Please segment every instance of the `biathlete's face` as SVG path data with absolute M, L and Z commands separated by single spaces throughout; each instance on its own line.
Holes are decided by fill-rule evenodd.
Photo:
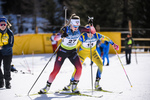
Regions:
M 80 19 L 71 19 L 70 23 L 71 27 L 71 28 L 73 31 L 77 31 L 78 27 L 79 29 L 80 23 Z
M 91 38 L 93 37 L 93 34 L 89 33 L 87 33 L 88 37 Z
M 0 28 L 2 31 L 6 29 L 7 23 L 5 22 L 0 22 Z
M 79 27 L 79 25 L 71 25 L 71 29 L 74 31 L 78 31 L 77 30 Z

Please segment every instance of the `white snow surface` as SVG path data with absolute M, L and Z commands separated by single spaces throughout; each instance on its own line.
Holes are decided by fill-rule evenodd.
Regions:
M 113 54 L 109 55 L 110 62 L 110 66 L 104 66 L 103 69 L 102 78 L 100 82 L 101 87 L 105 90 L 112 91 L 115 93 L 110 93 L 97 91 L 93 91 L 93 95 L 91 89 L 92 89 L 90 60 L 88 57 L 85 61 L 85 65 L 82 66 L 82 74 L 80 78 L 80 80 L 78 84 L 78 89 L 83 93 L 91 95 L 99 96 L 103 96 L 100 98 L 81 96 L 68 95 L 58 94 L 45 94 L 41 95 L 27 96 L 27 94 L 29 91 L 31 87 L 47 63 L 50 58 L 51 58 L 52 54 L 48 54 L 22 55 L 17 55 L 13 56 L 12 63 L 18 71 L 18 73 L 11 72 L 12 79 L 11 82 L 12 88 L 10 89 L 5 89 L 5 87 L 0 89 L 0 100 L 80 100 L 98 100 L 96 99 L 103 100 L 150 100 L 150 55 L 149 53 L 143 54 L 137 54 L 137 57 L 138 63 L 136 63 L 135 55 L 136 54 L 132 53 L 131 65 L 126 65 L 125 58 L 125 54 L 119 54 L 119 56 L 122 62 L 123 66 L 123 68 L 119 60 L 117 55 Z M 74 66 L 72 65 L 68 59 L 67 58 L 62 66 L 60 71 L 53 82 L 49 91 L 50 92 L 55 92 L 55 91 L 63 89 L 63 87 L 69 84 L 71 76 L 74 70 Z M 41 88 L 45 87 L 46 83 L 47 80 L 51 71 L 53 70 L 55 58 L 57 56 L 54 56 L 52 60 L 49 63 L 37 82 L 33 88 L 30 93 L 31 94 L 37 93 Z M 93 84 L 94 86 L 96 73 L 98 67 L 97 67 L 94 63 L 92 67 L 93 77 Z M 29 72 L 28 71 L 29 68 L 33 74 L 22 74 L 21 71 L 25 72 Z M 132 88 L 127 78 L 128 77 L 133 87 Z M 124 92 L 120 94 L 118 92 Z M 125 70 L 127 74 L 127 75 L 126 77 Z M 125 72 L 123 69 L 124 66 Z

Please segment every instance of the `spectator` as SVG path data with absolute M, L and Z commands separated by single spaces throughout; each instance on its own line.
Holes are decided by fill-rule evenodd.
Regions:
M 102 43 L 100 47 L 104 50 L 102 50 L 103 52 L 103 66 L 105 63 L 105 57 L 107 59 L 107 63 L 106 66 L 109 66 L 109 55 L 108 57 L 109 51 L 109 46 L 110 48 L 109 43 L 109 41 L 104 41 L 104 43 Z
M 55 34 L 57 32 L 53 31 L 53 34 L 50 39 L 52 42 L 53 51 L 54 53 L 57 47 L 57 41 L 54 40 Z
M 125 52 L 126 60 L 126 64 L 130 64 L 131 62 L 131 52 L 133 44 L 133 40 L 131 36 L 131 34 L 127 34 L 127 37 L 125 39 Z
M 9 28 L 11 26 L 7 19 L 5 17 L 1 17 L 0 20 L 0 88 L 3 88 L 4 86 L 4 79 L 5 81 L 5 85 L 6 89 L 10 89 L 11 87 L 10 81 L 11 79 L 11 66 L 12 56 L 13 52 L 12 54 L 12 49 L 14 41 L 14 36 L 12 32 Z M 1 63 L 3 60 L 3 69 L 4 75 L 2 72 L 1 67 Z

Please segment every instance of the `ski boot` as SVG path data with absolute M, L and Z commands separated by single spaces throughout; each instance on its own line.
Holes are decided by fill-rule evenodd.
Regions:
M 11 89 L 11 87 L 10 80 L 5 80 L 5 85 L 6 89 Z
M 4 83 L 3 79 L 0 79 L 0 88 L 3 88 L 4 87 Z
M 11 70 L 12 72 L 16 72 L 17 74 L 18 70 L 13 66 L 15 65 L 11 65 Z
M 62 89 L 65 91 L 69 91 L 70 90 L 73 83 L 73 81 L 71 79 L 69 85 L 66 86 Z
M 77 85 L 79 81 L 75 81 L 75 79 L 72 84 L 72 93 L 80 93 L 80 92 L 77 87 Z
M 38 94 L 45 94 L 49 91 L 51 84 L 50 82 L 49 84 L 48 80 L 46 86 L 39 91 Z
M 109 63 L 107 63 L 106 66 L 109 66 Z
M 100 78 L 98 78 L 97 80 L 96 78 L 95 84 L 95 88 L 96 90 L 101 91 L 102 90 L 102 86 L 101 88 L 99 84 Z

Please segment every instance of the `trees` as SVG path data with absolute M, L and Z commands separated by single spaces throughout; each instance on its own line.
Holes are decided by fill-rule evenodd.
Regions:
M 2 0 L 3 4 L 2 5 L 3 14 L 32 14 L 33 12 L 33 1 L 31 0 Z
M 133 23 L 133 27 L 138 29 L 136 30 L 133 31 L 139 34 L 139 36 L 145 37 L 149 38 L 148 37 L 150 38 L 149 31 L 150 33 L 149 27 L 150 29 L 150 11 L 149 13 L 150 5 L 149 0 L 135 0 L 134 3 L 133 5 L 132 3 L 133 9 L 131 10 L 135 13 L 132 14 L 133 18 L 132 17 Z
M 93 16 L 95 20 L 94 21 L 94 25 L 99 25 L 103 27 L 121 27 L 123 13 L 122 11 L 123 7 L 122 9 L 122 4 L 123 4 L 121 0 L 92 0 L 93 1 L 89 0 L 88 1 L 82 0 L 64 0 L 64 5 L 65 3 L 72 12 L 69 13 L 75 13 L 81 17 L 81 23 L 85 25 L 87 22 L 87 17 L 89 16 Z
M 149 32 L 149 30 L 145 29 L 150 27 L 150 11 L 149 13 L 150 5 L 149 0 L 3 0 L 1 1 L 6 2 L 2 4 L 3 12 L 3 14 L 11 14 L 9 13 L 16 14 L 20 14 L 26 16 L 26 15 L 30 15 L 35 17 L 37 16 L 41 16 L 47 19 L 48 19 L 49 23 L 50 23 L 48 28 L 46 29 L 51 30 L 56 29 L 56 27 L 51 27 L 54 26 L 62 26 L 64 23 L 64 13 L 63 6 L 65 6 L 68 8 L 67 13 L 67 19 L 71 14 L 75 13 L 80 16 L 81 20 L 81 24 L 83 25 L 87 24 L 88 15 L 89 16 L 93 16 L 94 18 L 94 25 L 100 25 L 101 29 L 101 31 L 117 31 L 128 30 L 128 20 L 132 21 L 133 32 L 144 34 L 145 37 L 145 33 Z M 133 30 L 136 28 L 142 28 L 142 30 Z M 116 29 L 118 28 L 122 29 L 120 30 Z
M 63 18 L 64 20 L 63 16 L 64 18 L 63 13 L 63 9 L 62 5 L 61 5 L 57 2 L 53 0 L 41 0 L 41 4 L 40 9 L 41 7 L 40 13 L 41 11 L 41 16 L 49 20 L 50 24 L 48 30 L 53 30 L 57 29 L 57 25 L 58 26 L 61 26 L 63 23 Z M 58 27 L 59 28 L 61 27 Z
M 36 27 L 38 22 L 37 19 L 36 21 L 37 17 L 42 17 L 48 19 L 48 20 L 50 24 L 48 28 L 46 24 L 45 30 L 53 31 L 52 30 L 57 28 L 55 27 L 50 27 L 53 26 L 57 25 L 61 26 L 63 23 L 63 17 L 65 17 L 61 14 L 63 14 L 63 10 L 61 5 L 55 0 L 2 0 L 3 4 L 2 3 L 3 13 L 4 15 L 9 14 L 20 14 L 22 18 L 23 17 L 33 17 L 32 29 L 36 29 Z

